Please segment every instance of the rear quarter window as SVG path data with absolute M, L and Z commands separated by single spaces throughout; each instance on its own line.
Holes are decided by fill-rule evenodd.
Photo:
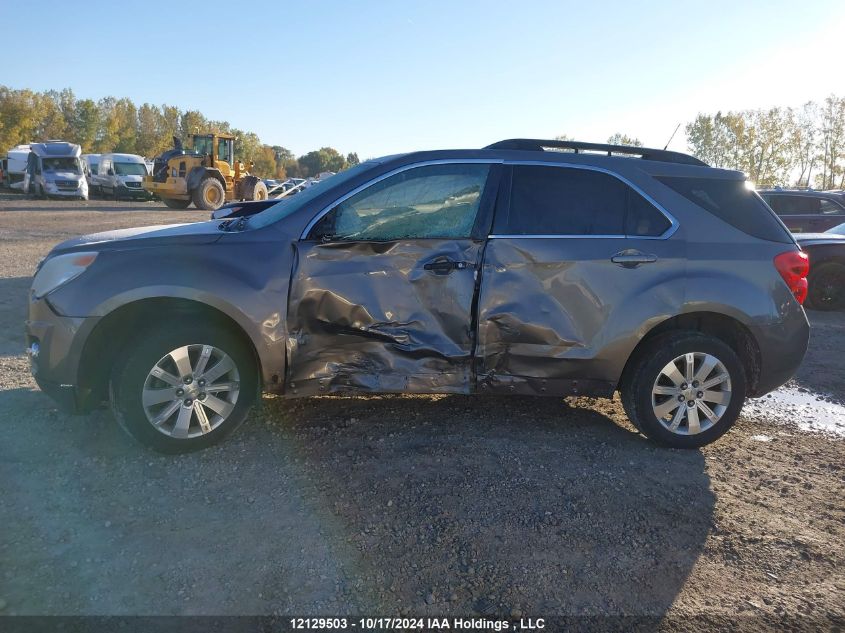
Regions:
M 784 243 L 792 243 L 791 235 L 773 212 L 757 194 L 747 188 L 744 181 L 715 178 L 675 177 L 656 177 L 659 181 L 708 212 L 748 235 L 769 241 Z

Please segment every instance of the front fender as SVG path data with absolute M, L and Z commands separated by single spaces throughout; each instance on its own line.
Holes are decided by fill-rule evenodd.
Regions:
M 291 253 L 274 242 L 256 242 L 251 244 L 209 245 L 174 244 L 168 247 L 135 249 L 115 252 L 104 251 L 86 273 L 48 295 L 50 304 L 61 315 L 69 317 L 84 317 L 100 320 L 118 309 L 140 301 L 159 299 L 177 299 L 191 301 L 215 309 L 236 323 L 251 341 L 259 357 L 265 379 L 274 385 L 284 374 L 286 327 L 285 320 Z

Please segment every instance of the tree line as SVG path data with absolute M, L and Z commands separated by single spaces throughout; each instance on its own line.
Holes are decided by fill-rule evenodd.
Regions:
M 820 189 L 845 188 L 845 99 L 831 94 L 823 103 L 809 102 L 799 108 L 783 107 L 699 115 L 685 127 L 689 148 L 694 155 L 713 166 L 740 170 L 746 173 L 751 181 L 760 187 L 783 186 L 814 187 Z
M 17 90 L 0 85 L 0 153 L 17 144 L 63 138 L 81 145 L 84 153 L 126 152 L 153 157 L 172 146 L 172 136 L 178 136 L 187 141 L 195 133 L 219 132 L 236 135 L 236 158 L 254 164 L 254 172 L 265 177 L 308 177 L 327 171 L 339 171 L 360 162 L 356 153 L 344 155 L 330 146 L 297 157 L 283 146 L 263 144 L 256 133 L 233 128 L 227 121 L 210 120 L 197 110 L 182 111 L 177 106 L 145 104 L 137 106 L 128 98 L 78 99 L 71 89 L 38 92 L 25 89 Z M 809 102 L 799 108 L 785 107 L 700 114 L 685 127 L 690 152 L 713 166 L 741 170 L 758 186 L 813 186 L 820 189 L 845 188 L 845 99 L 831 94 L 823 103 Z M 638 138 L 618 133 L 608 139 L 609 143 L 642 145 Z
M 38 92 L 26 89 L 14 89 L 0 85 L 0 150 L 2 154 L 15 145 L 57 139 L 66 140 L 80 145 L 84 154 L 115 152 L 137 154 L 151 158 L 172 147 L 172 138 L 176 136 L 187 142 L 196 133 L 226 133 L 236 136 L 236 158 L 247 163 L 254 162 L 253 172 L 260 176 L 277 178 L 314 176 L 325 171 L 339 171 L 360 162 L 356 153 L 351 153 L 345 156 L 332 147 L 325 147 L 297 157 L 283 146 L 263 144 L 256 133 L 233 128 L 227 121 L 210 120 L 197 110 L 182 111 L 177 106 L 145 104 L 137 106 L 129 98 L 78 99 L 71 89 Z

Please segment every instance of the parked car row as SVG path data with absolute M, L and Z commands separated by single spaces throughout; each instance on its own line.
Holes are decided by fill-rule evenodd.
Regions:
M 149 165 L 143 157 L 131 154 L 82 154 L 79 145 L 62 141 L 49 141 L 16 146 L 7 152 L 7 156 L 0 161 L 0 175 L 4 187 L 40 197 L 54 197 L 88 199 L 89 195 L 105 195 L 116 198 L 149 198 L 141 185 L 142 178 L 148 174 Z

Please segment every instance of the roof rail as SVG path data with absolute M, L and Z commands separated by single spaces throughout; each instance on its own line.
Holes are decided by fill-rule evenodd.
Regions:
M 705 162 L 690 155 L 678 152 L 634 146 L 605 144 L 563 140 L 525 139 L 508 139 L 488 145 L 483 149 L 504 149 L 534 151 L 542 151 L 547 148 L 572 150 L 575 154 L 586 151 L 597 152 L 605 152 L 608 156 L 621 154 L 639 157 L 648 160 L 677 163 L 701 166 L 708 166 Z

